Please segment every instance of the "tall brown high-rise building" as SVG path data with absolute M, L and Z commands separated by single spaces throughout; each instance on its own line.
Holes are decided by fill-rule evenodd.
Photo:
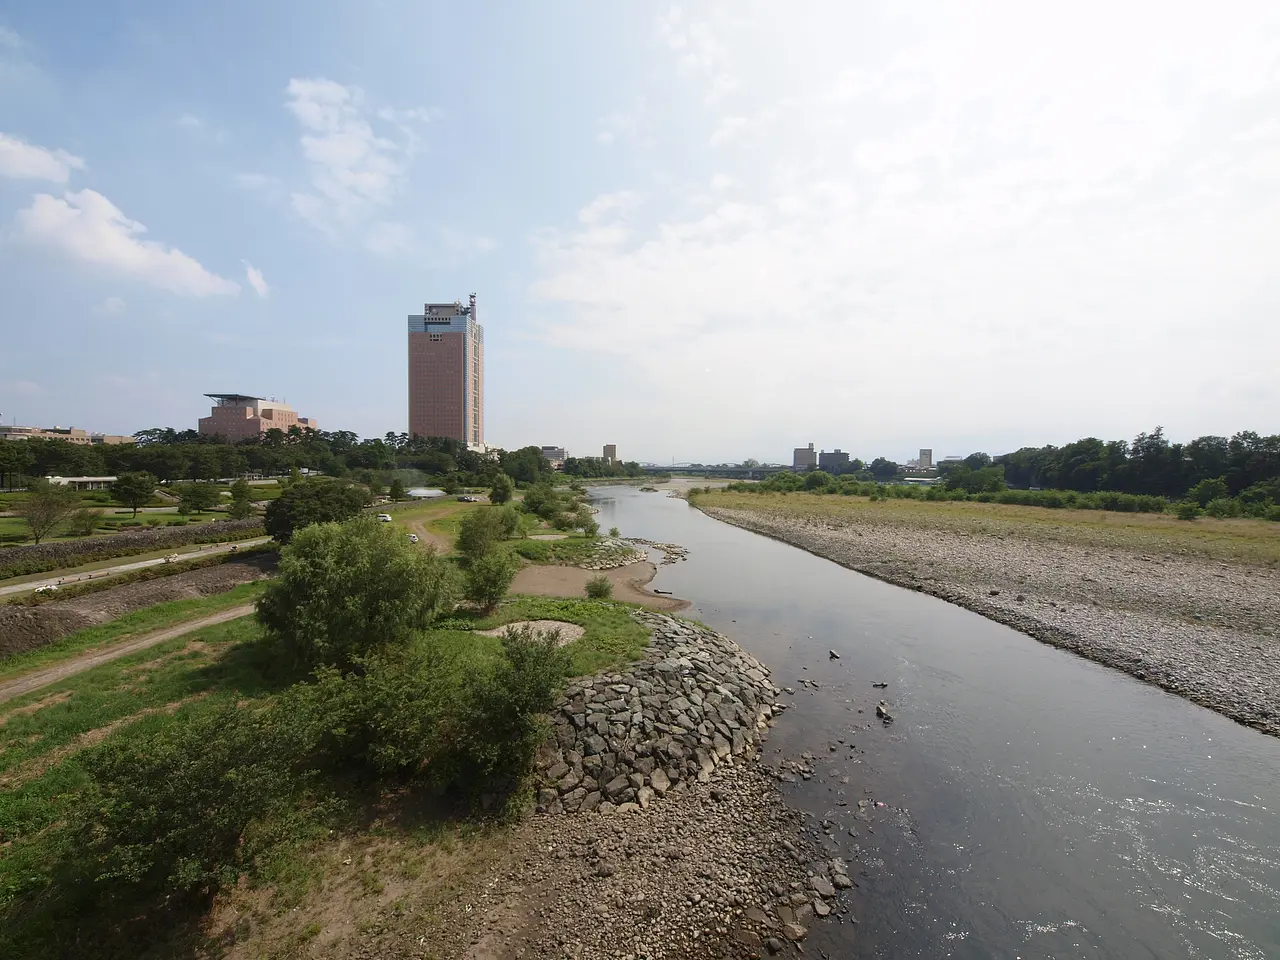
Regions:
M 452 438 L 475 448 L 484 445 L 483 328 L 477 321 L 476 296 L 472 294 L 466 307 L 460 302 L 424 305 L 424 314 L 408 316 L 409 432 L 411 436 Z

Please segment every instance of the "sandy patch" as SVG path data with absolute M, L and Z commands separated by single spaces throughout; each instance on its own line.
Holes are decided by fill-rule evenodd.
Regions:
M 603 575 L 613 583 L 613 599 L 641 604 L 648 607 L 666 611 L 682 609 L 689 605 L 688 601 L 669 596 L 654 595 L 646 586 L 656 574 L 656 567 L 648 561 L 642 561 L 605 571 L 592 571 L 574 567 L 551 565 L 529 565 L 519 571 L 510 589 L 510 593 L 543 596 L 586 598 L 586 582 L 593 577 Z
M 560 540 L 569 538 L 567 534 L 540 534 L 531 536 L 527 539 L 538 540 Z
M 560 646 L 566 645 L 581 638 L 585 632 L 585 628 L 577 624 L 563 621 L 550 620 L 516 621 L 491 630 L 474 631 L 485 636 L 502 636 L 508 629 L 529 627 L 538 632 L 558 631 L 560 636 Z

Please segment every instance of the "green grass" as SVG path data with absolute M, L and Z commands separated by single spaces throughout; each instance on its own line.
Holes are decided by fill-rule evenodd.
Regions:
M 272 677 L 269 654 L 262 645 L 249 642 L 259 637 L 259 626 L 250 616 L 193 632 L 114 661 L 3 704 L 5 723 L 0 728 L 0 783 L 9 782 L 0 794 L 0 843 L 37 831 L 55 820 L 62 805 L 71 799 L 67 790 L 84 781 L 84 774 L 76 760 L 76 751 L 109 725 L 137 717 L 112 731 L 115 736 L 135 734 L 173 722 L 173 714 L 164 708 L 200 697 L 204 709 L 210 699 L 254 699 L 278 690 L 283 682 Z M 71 696 L 28 713 L 15 713 L 15 709 L 66 692 Z M 186 650 L 195 639 L 205 645 L 205 649 Z M 5 860 L 0 859 L 0 886 L 2 890 Z
M 520 556 L 536 564 L 549 564 L 572 565 L 586 560 L 594 551 L 598 538 L 588 538 L 579 531 L 564 531 L 568 534 L 565 539 L 555 540 L 536 540 L 526 539 L 510 542 L 514 551 Z M 561 531 L 545 530 L 544 533 L 560 533 Z
M 71 633 L 43 647 L 17 654 L 0 662 L 0 680 L 7 680 L 33 670 L 46 667 L 89 648 L 107 645 L 208 615 L 243 604 L 256 601 L 267 585 L 263 581 L 235 586 L 226 592 L 208 596 L 171 601 L 126 614 L 114 620 Z M 10 704 L 0 705 L 0 712 L 9 708 Z
M 581 676 L 624 665 L 642 657 L 650 639 L 650 632 L 631 617 L 629 605 L 580 599 L 516 596 L 504 602 L 495 614 L 485 617 L 456 617 L 442 624 L 442 628 L 454 632 L 490 629 L 521 620 L 559 620 L 577 624 L 585 628 L 584 636 L 566 646 L 570 655 L 572 676 Z M 472 633 L 463 633 L 474 642 L 492 642 L 495 656 L 499 639 L 479 637 Z

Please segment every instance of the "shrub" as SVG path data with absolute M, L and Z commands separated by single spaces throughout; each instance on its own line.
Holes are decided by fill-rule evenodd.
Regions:
M 581 528 L 585 536 L 593 538 L 599 535 L 599 524 L 593 519 L 589 519 L 581 524 Z
M 1230 491 L 1224 477 L 1202 480 L 1188 490 L 1186 499 L 1194 502 L 1201 508 L 1205 507 L 1212 501 L 1229 497 Z
M 296 531 L 313 524 L 347 520 L 357 516 L 368 501 L 368 493 L 355 485 L 328 479 L 301 479 L 290 482 L 278 498 L 270 502 L 266 509 L 264 522 L 266 531 L 281 544 L 288 544 Z
M 188 525 L 189 521 L 184 518 L 181 518 L 169 521 L 167 525 L 170 527 L 179 527 Z
M 557 530 L 566 531 L 573 530 L 577 525 L 577 520 L 574 515 L 566 513 L 561 513 L 554 516 L 551 522 L 553 528 Z
M 129 890 L 171 890 L 180 895 L 207 894 L 234 880 L 260 849 L 253 841 L 251 826 L 296 796 L 300 780 L 293 772 L 293 758 L 307 756 L 307 744 L 282 742 L 285 731 L 267 717 L 229 705 L 128 738 L 114 738 L 86 754 L 81 762 L 91 780 L 85 798 L 74 807 L 69 827 L 80 860 L 91 867 L 87 881 L 111 894 Z
M 1201 509 L 1198 503 L 1193 500 L 1184 500 L 1177 505 L 1176 512 L 1177 519 L 1188 521 L 1192 521 L 1201 515 Z
M 148 517 L 145 524 L 150 527 L 157 527 L 165 524 L 164 518 L 160 517 Z
M 1274 522 L 1280 522 L 1280 505 L 1276 505 L 1268 508 L 1265 514 L 1265 519 Z
M 1231 518 L 1238 517 L 1242 514 L 1241 504 L 1236 500 L 1223 497 L 1209 501 L 1205 507 L 1205 513 L 1211 517 L 1220 518 Z
M 612 596 L 612 582 L 604 575 L 597 575 L 588 579 L 586 583 L 586 594 L 588 598 L 599 600 L 609 600 Z
M 497 510 L 500 521 L 502 538 L 507 539 L 515 538 L 520 535 L 522 526 L 521 515 L 513 505 L 507 505 Z
M 489 495 L 490 501 L 494 504 L 500 505 L 508 503 L 514 495 L 514 484 L 511 478 L 504 472 L 500 472 L 494 479 Z
M 614 526 L 609 529 L 609 537 L 616 538 L 620 537 L 620 532 L 618 527 Z
M 470 562 L 466 575 L 465 597 L 488 613 L 496 608 L 506 594 L 519 568 L 519 561 L 508 552 L 495 551 Z
M 80 508 L 71 514 L 67 521 L 67 531 L 70 535 L 78 537 L 88 537 L 94 533 L 103 517 L 103 511 L 89 508 Z
M 383 647 L 404 645 L 413 633 L 428 626 L 438 615 L 451 609 L 457 592 L 452 567 L 430 550 L 418 550 L 399 532 L 367 516 L 347 523 L 314 524 L 298 532 L 289 547 L 282 550 L 278 574 L 257 604 L 257 616 L 271 638 L 279 643 L 296 665 L 310 667 L 321 665 L 347 666 Z
M 556 690 L 568 672 L 570 662 L 555 633 L 538 633 L 526 627 L 507 630 L 502 637 L 503 657 L 491 671 L 470 675 L 456 720 L 448 731 L 449 754 L 442 759 L 436 782 L 471 790 L 508 786 L 527 773 L 545 734 L 539 717 L 551 708 Z
M 471 563 L 490 555 L 505 535 L 507 522 L 504 518 L 504 510 L 485 507 L 479 507 L 468 512 L 461 522 L 455 548 Z

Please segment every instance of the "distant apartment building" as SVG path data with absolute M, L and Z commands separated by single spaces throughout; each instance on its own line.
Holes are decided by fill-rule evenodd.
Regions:
M 408 316 L 409 432 L 411 436 L 451 438 L 478 450 L 484 448 L 484 375 L 483 368 L 484 332 L 477 320 L 476 294 L 472 294 L 466 307 L 461 302 L 424 304 L 424 314 Z
M 829 472 L 836 473 L 842 472 L 848 468 L 850 461 L 850 454 L 837 449 L 830 452 L 824 451 L 819 452 L 818 463 L 819 469 Z
M 813 469 L 817 466 L 817 453 L 812 442 L 805 448 L 795 448 L 793 452 L 793 470 L 797 471 Z
M 261 397 L 236 394 L 205 394 L 214 401 L 210 416 L 198 419 L 198 432 L 203 435 L 220 437 L 227 442 L 234 443 L 261 436 L 271 429 L 277 429 L 287 433 L 292 426 L 315 430 L 319 428 L 315 419 L 301 417 L 287 404 Z
M 550 461 L 563 461 L 568 457 L 564 447 L 548 446 L 542 446 L 540 449 L 542 457 Z
M 919 451 L 918 467 L 923 470 L 928 470 L 933 469 L 933 451 L 929 448 L 921 448 Z
M 79 428 L 69 427 L 65 428 L 57 426 L 46 428 L 11 425 L 0 425 L 0 440 L 19 440 L 34 439 L 61 440 L 78 445 L 131 444 L 135 442 L 133 436 L 94 434 Z
M 603 446 L 603 458 L 607 464 L 614 464 L 617 460 L 617 450 L 615 444 L 607 444 Z

